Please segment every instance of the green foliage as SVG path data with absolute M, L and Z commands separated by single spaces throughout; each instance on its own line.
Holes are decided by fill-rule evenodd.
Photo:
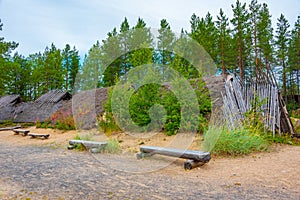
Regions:
M 215 127 L 211 127 L 204 133 L 204 143 L 203 147 L 205 151 L 210 150 L 213 154 L 222 155 L 246 155 L 253 152 L 260 151 L 264 151 L 268 150 L 269 142 L 261 136 L 254 133 L 247 129 L 228 130 L 224 128 Z
M 116 154 L 121 153 L 121 150 L 118 140 L 114 139 L 109 139 L 106 146 L 105 147 L 103 151 L 106 153 L 112 154 Z
M 50 119 L 43 121 L 45 122 L 40 122 L 38 119 L 36 122 L 36 127 L 39 128 L 52 128 L 62 130 L 74 130 L 76 129 L 74 121 L 73 116 L 70 110 L 68 111 L 64 111 L 60 110 L 56 112 L 50 117 Z
M 90 135 L 82 135 L 76 134 L 74 138 L 72 139 L 76 140 L 80 140 L 91 141 L 92 139 Z M 85 145 L 79 144 L 77 144 L 73 147 L 75 147 L 75 150 L 81 151 L 85 151 L 87 149 L 83 146 Z
M 190 82 L 198 99 L 198 103 L 200 112 L 198 116 L 191 115 L 185 116 L 185 122 L 181 124 L 182 116 L 181 118 L 182 107 L 187 105 L 181 105 L 175 94 L 169 89 L 156 84 L 147 84 L 142 86 L 135 90 L 130 98 L 129 107 L 129 111 L 130 117 L 122 115 L 118 116 L 115 116 L 118 120 L 119 125 L 124 128 L 122 125 L 129 125 L 128 130 L 132 130 L 131 123 L 127 123 L 132 119 L 135 125 L 140 127 L 139 131 L 159 131 L 164 130 L 167 135 L 175 135 L 178 131 L 180 127 L 182 131 L 201 131 L 208 125 L 205 116 L 209 114 L 211 110 L 211 104 L 207 89 L 205 89 L 205 85 L 202 81 L 196 80 L 191 80 Z M 105 109 L 105 115 L 98 117 L 98 122 L 101 128 L 109 135 L 111 132 L 120 130 L 112 114 L 111 103 L 113 87 L 109 91 L 109 97 L 104 107 Z M 117 104 L 115 109 L 123 113 L 128 109 L 124 104 Z M 122 90 L 134 90 L 128 85 L 122 85 Z M 121 96 L 122 94 L 120 90 L 116 89 L 114 95 Z M 154 126 L 148 126 L 151 122 Z M 184 95 L 189 95 L 185 91 Z M 181 85 L 180 82 L 175 84 Z M 122 96 L 122 98 L 128 98 L 123 96 Z

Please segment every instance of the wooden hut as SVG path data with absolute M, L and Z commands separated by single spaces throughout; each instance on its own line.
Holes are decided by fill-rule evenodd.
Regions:
M 21 101 L 20 95 L 8 95 L 0 98 L 0 121 L 11 120 L 14 118 L 14 114 L 16 109 L 16 107 Z
M 63 106 L 64 102 L 70 100 L 72 96 L 67 92 L 65 92 L 57 90 L 52 90 L 47 93 L 43 95 L 33 102 L 25 102 L 18 105 L 15 112 L 14 121 L 15 122 L 19 123 L 20 122 L 34 122 L 38 121 L 42 122 L 51 117 L 51 115 Z

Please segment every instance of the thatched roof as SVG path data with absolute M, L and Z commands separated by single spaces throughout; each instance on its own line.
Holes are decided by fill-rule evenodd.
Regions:
M 67 92 L 65 92 L 58 90 L 52 90 L 50 91 L 45 94 L 41 96 L 36 100 L 35 99 L 35 103 L 43 104 L 46 103 L 56 103 L 62 100 L 67 100 L 71 99 L 72 95 Z
M 0 98 L 0 121 L 9 120 L 13 119 L 15 111 L 16 105 L 21 102 L 21 100 L 20 95 L 8 95 Z
M 28 102 L 20 104 L 16 109 L 14 120 L 14 122 L 34 122 L 38 121 L 42 122 L 51 117 L 52 114 L 62 107 L 63 103 L 63 101 L 71 99 L 71 95 L 67 92 L 65 92 L 57 90 L 53 90 L 43 95 L 35 101 L 33 102 Z
M 0 108 L 1 108 L 8 105 L 13 105 L 21 101 L 20 96 L 21 95 L 6 95 L 8 96 L 4 96 L 0 98 Z

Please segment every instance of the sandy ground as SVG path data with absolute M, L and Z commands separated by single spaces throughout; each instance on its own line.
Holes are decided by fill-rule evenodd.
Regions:
M 277 145 L 273 145 L 269 152 L 257 153 L 246 156 L 232 158 L 224 157 L 212 158 L 210 162 L 198 168 L 188 171 L 183 170 L 182 165 L 184 161 L 180 159 L 164 168 L 151 173 L 147 173 L 142 176 L 130 174 L 122 175 L 114 175 L 116 171 L 109 171 L 105 168 L 101 168 L 101 173 L 107 173 L 108 177 L 101 180 L 103 182 L 111 180 L 124 182 L 123 186 L 115 185 L 111 185 L 111 191 L 123 191 L 116 194 L 115 198 L 110 198 L 111 192 L 108 193 L 105 199 L 118 199 L 126 197 L 129 199 L 177 199 L 182 193 L 187 197 L 182 199 L 199 199 L 197 191 L 204 195 L 202 199 L 295 199 L 300 200 L 300 146 Z M 15 135 L 10 131 L 4 131 L 0 132 L 0 144 L 5 146 L 9 145 L 13 150 L 20 151 L 24 149 L 56 147 L 55 149 L 47 151 L 47 157 L 49 153 L 54 156 L 63 155 L 71 158 L 75 157 L 79 159 L 86 158 L 89 153 L 85 152 L 67 151 L 66 148 L 69 140 L 74 138 L 77 133 L 76 131 L 63 132 L 50 129 L 35 129 L 35 127 L 29 127 L 30 131 L 36 133 L 47 133 L 52 134 L 48 140 L 32 139 L 19 135 Z M 166 144 L 174 138 L 159 134 L 150 139 L 137 139 L 124 134 L 117 134 L 112 136 L 120 141 L 122 149 L 129 152 L 135 152 L 140 144 L 160 146 Z M 15 181 L 8 183 L 0 178 L 0 198 L 9 199 L 14 191 L 18 188 L 17 193 L 21 193 L 24 189 Z M 18 154 L 14 155 L 4 149 L 0 163 L 7 164 L 7 168 L 11 170 L 0 175 L 7 176 L 11 176 L 16 173 L 11 169 L 8 161 L 15 158 Z M 38 199 L 45 193 L 42 187 L 38 192 L 33 192 L 33 199 Z M 146 182 L 156 188 L 155 191 L 149 192 L 144 188 Z M 61 194 L 62 199 L 77 199 L 64 196 L 66 191 L 62 190 L 58 188 L 57 194 Z M 202 140 L 200 137 L 196 139 L 191 148 L 197 148 Z M 138 163 L 145 166 L 154 163 L 153 160 L 145 160 Z M 160 182 L 166 182 L 173 185 L 177 185 L 178 189 L 168 186 L 162 186 Z M 131 198 L 133 193 L 141 194 L 141 198 Z M 84 167 L 93 171 L 94 169 L 91 164 Z M 82 196 L 78 196 L 78 199 L 85 198 L 85 192 Z M 87 177 L 91 178 L 92 174 L 87 174 L 85 178 Z M 96 192 L 105 193 L 98 188 Z M 93 194 L 93 190 L 89 188 L 90 194 Z M 81 188 L 77 188 L 74 192 L 74 194 Z M 68 163 L 59 162 L 67 166 Z M 92 195 L 89 199 L 96 199 Z M 171 196 L 165 196 L 167 192 Z M 29 159 L 25 162 L 31 162 Z M 26 195 L 31 196 L 28 192 Z M 48 158 L 40 158 L 43 160 Z M 56 189 L 53 189 L 55 194 Z
M 67 147 L 69 140 L 73 139 L 78 135 L 84 139 L 88 134 L 89 139 L 96 141 L 106 141 L 110 139 L 114 139 L 118 140 L 121 148 L 123 152 L 130 152 L 135 153 L 139 151 L 139 145 L 166 146 L 172 142 L 176 136 L 167 136 L 163 133 L 156 133 L 149 137 L 141 138 L 131 135 L 123 133 L 117 133 L 113 134 L 108 137 L 100 133 L 96 130 L 86 131 L 79 131 L 75 130 L 71 131 L 64 131 L 52 129 L 44 129 L 34 127 L 22 128 L 23 129 L 30 130 L 30 133 L 50 134 L 49 138 L 45 140 L 36 138 L 32 139 L 29 137 L 24 137 L 20 134 L 15 136 L 13 131 L 0 131 L 0 140 L 6 141 L 13 145 L 20 146 L 33 145 L 37 145 L 57 147 Z M 193 138 L 192 144 L 188 148 L 198 150 L 201 148 L 201 144 L 203 140 L 202 136 L 198 134 Z

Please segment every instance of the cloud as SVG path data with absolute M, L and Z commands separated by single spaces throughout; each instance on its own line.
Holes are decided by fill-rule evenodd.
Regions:
M 75 45 L 82 55 L 88 52 L 88 50 L 97 40 L 101 40 L 105 38 L 107 33 L 115 27 L 118 29 L 125 16 L 127 17 L 131 26 L 135 25 L 138 17 L 142 17 L 149 27 L 159 28 L 160 20 L 164 18 L 169 22 L 173 30 L 178 32 L 183 28 L 189 31 L 190 27 L 189 21 L 193 13 L 204 18 L 208 11 L 216 18 L 220 8 L 224 10 L 226 15 L 231 18 L 232 17 L 231 4 L 235 4 L 235 0 L 226 1 L 222 0 L 206 1 L 208 0 L 187 0 L 183 1 L 175 0 L 154 0 L 150 1 L 134 0 L 118 1 L 120 0 L 90 0 L 86 1 L 78 0 L 46 0 L 42 1 L 36 0 L 0 0 L 0 8 L 1 18 L 4 25 L 2 33 L 6 40 L 19 42 L 20 44 L 18 51 L 26 55 L 40 51 L 43 51 L 45 47 L 53 42 L 58 48 L 64 48 L 65 44 Z M 270 11 L 273 16 L 273 23 L 276 24 L 276 20 L 282 12 L 293 26 L 299 12 L 300 0 L 289 0 L 285 1 L 273 0 L 266 0 L 258 2 L 262 3 L 265 2 L 269 5 Z M 246 3 L 250 4 L 250 0 Z

